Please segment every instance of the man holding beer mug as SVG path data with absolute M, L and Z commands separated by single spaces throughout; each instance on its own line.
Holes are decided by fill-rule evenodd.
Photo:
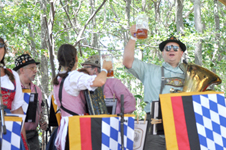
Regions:
M 173 88 L 177 90 L 183 90 L 183 85 L 179 87 L 176 85 L 179 78 L 182 82 L 184 80 L 185 76 L 184 72 L 180 68 L 181 63 L 180 63 L 183 52 L 187 49 L 184 43 L 172 36 L 168 39 L 164 41 L 159 44 L 159 48 L 162 54 L 164 61 L 162 66 L 152 64 L 143 62 L 135 58 L 134 57 L 134 51 L 137 38 L 137 32 L 136 25 L 132 25 L 130 29 L 131 35 L 132 35 L 125 48 L 123 58 L 123 64 L 128 70 L 131 73 L 137 78 L 144 84 L 144 100 L 147 104 L 144 109 L 148 116 L 147 118 L 150 120 L 151 109 L 151 105 L 152 101 L 159 100 L 159 94 L 164 93 L 170 93 L 170 89 Z M 164 136 L 152 135 L 148 133 L 145 146 L 145 150 L 148 149 L 155 149 L 162 150 L 166 149 L 165 146 L 165 140 Z M 166 84 L 166 80 L 170 80 L 172 84 Z M 175 83 L 174 81 L 175 78 Z
M 105 98 L 115 98 L 117 99 L 116 110 L 116 114 L 120 113 L 120 106 L 121 108 L 120 98 L 123 93 L 124 96 L 124 113 L 132 113 L 132 112 L 137 109 L 135 108 L 136 102 L 134 97 L 130 92 L 127 87 L 123 84 L 122 84 L 120 80 L 115 78 L 107 78 L 106 82 L 103 87 L 103 91 Z M 100 59 L 99 55 L 92 55 L 81 65 L 88 71 L 90 75 L 98 75 L 100 72 L 100 67 L 101 67 L 100 63 Z

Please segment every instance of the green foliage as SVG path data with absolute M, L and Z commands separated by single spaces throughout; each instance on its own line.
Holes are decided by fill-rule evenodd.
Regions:
M 226 35 L 225 16 L 226 12 L 225 7 L 219 6 L 218 8 L 220 25 L 220 29 L 216 32 L 214 13 L 214 1 L 203 0 L 201 9 L 202 22 L 205 28 L 202 33 L 198 33 L 195 28 L 194 15 L 193 11 L 185 18 L 186 14 L 191 11 L 193 4 L 190 0 L 184 0 L 183 12 L 184 36 L 178 35 L 176 25 L 176 9 L 174 1 L 161 1 L 159 8 L 159 20 L 155 21 L 157 17 L 155 7 L 159 1 L 146 0 L 145 8 L 142 8 L 142 1 L 134 0 L 131 1 L 129 24 L 126 14 L 126 1 L 122 0 L 115 1 L 111 0 L 106 3 L 95 16 L 95 25 L 93 20 L 88 24 L 81 37 L 80 48 L 84 56 L 80 56 L 78 44 L 76 47 L 78 50 L 78 68 L 82 68 L 81 64 L 85 59 L 94 54 L 98 54 L 101 52 L 107 52 L 112 54 L 114 58 L 114 62 L 115 78 L 119 78 L 130 90 L 134 94 L 137 101 L 137 111 L 133 113 L 138 114 L 142 118 L 144 113 L 143 109 L 145 105 L 143 101 L 143 88 L 142 83 L 133 77 L 122 65 L 122 59 L 124 47 L 127 42 L 130 35 L 129 29 L 131 25 L 135 24 L 135 19 L 138 14 L 143 13 L 147 14 L 149 18 L 149 27 L 148 38 L 145 40 L 139 40 L 136 42 L 135 57 L 142 58 L 142 61 L 158 65 L 162 64 L 163 60 L 161 57 L 161 53 L 158 48 L 159 43 L 167 38 L 172 34 L 176 36 L 186 44 L 189 58 L 189 62 L 195 62 L 195 44 L 198 40 L 202 39 L 202 49 L 203 67 L 210 69 L 216 69 L 216 73 L 222 78 L 222 82 L 221 86 L 214 86 L 217 91 L 224 91 L 226 86 L 226 81 L 225 77 L 226 71 L 225 67 L 226 63 L 225 58 L 226 53 L 225 48 Z M 27 52 L 32 53 L 32 41 L 34 42 L 38 60 L 43 55 L 49 59 L 49 54 L 48 49 L 42 47 L 43 44 L 48 45 L 48 36 L 46 30 L 42 32 L 42 23 L 43 15 L 46 15 L 48 22 L 51 16 L 50 9 L 51 11 L 50 2 L 46 0 L 46 9 L 43 11 L 41 2 L 35 2 L 32 0 L 26 0 L 26 3 L 21 2 L 13 3 L 4 6 L 0 11 L 0 36 L 7 40 L 9 51 L 6 58 L 8 68 L 14 67 L 14 61 L 17 55 Z M 91 15 L 91 6 L 88 0 L 81 1 L 81 7 L 79 10 L 79 1 L 66 1 L 62 0 L 63 6 L 58 1 L 54 1 L 54 23 L 52 29 L 52 34 L 54 41 L 54 54 L 57 54 L 57 51 L 61 44 L 67 43 L 74 44 L 78 38 L 79 33 L 87 22 Z M 92 42 L 93 33 L 97 34 L 99 43 L 92 49 Z M 94 12 L 100 6 L 103 1 L 95 1 Z M 41 39 L 45 33 L 45 39 L 46 43 L 41 43 Z M 33 36 L 29 33 L 29 26 L 30 24 Z M 48 65 L 50 78 L 52 70 Z M 220 34 L 220 38 L 216 40 L 216 34 Z M 63 7 L 67 10 L 68 16 L 64 11 Z M 78 14 L 74 15 L 77 10 Z M 70 20 L 74 26 L 71 25 Z M 55 67 L 58 68 L 57 63 Z M 51 88 L 51 81 L 49 85 Z M 70 21 L 68 20 L 69 15 Z

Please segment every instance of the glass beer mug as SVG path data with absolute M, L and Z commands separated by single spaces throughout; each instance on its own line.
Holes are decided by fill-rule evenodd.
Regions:
M 111 54 L 102 54 L 101 57 L 101 67 L 102 69 L 102 65 L 104 60 L 109 61 L 111 61 L 112 63 L 112 67 L 113 67 L 113 57 Z M 107 72 L 107 77 L 114 77 L 114 73 L 113 68 Z
M 137 32 L 136 35 L 137 39 L 146 39 L 148 36 L 148 18 L 145 14 L 141 14 L 137 16 L 136 21 L 136 28 Z

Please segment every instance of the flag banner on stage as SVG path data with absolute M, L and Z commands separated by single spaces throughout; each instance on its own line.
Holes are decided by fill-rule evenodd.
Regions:
M 25 103 L 22 105 L 22 108 L 25 115 L 27 112 L 28 107 L 29 103 L 30 96 L 31 90 L 29 89 L 22 89 L 24 96 L 23 95 Z
M 120 122 L 121 124 L 121 118 L 115 115 L 91 115 L 87 116 L 75 116 L 69 117 L 69 141 L 70 149 L 83 150 L 121 150 L 121 127 Z M 134 115 L 125 115 L 124 120 L 125 118 L 124 127 L 124 149 L 127 150 L 133 150 L 134 132 Z
M 183 93 L 161 94 L 160 98 L 162 114 L 165 136 L 166 142 L 166 148 L 169 150 L 202 150 L 206 149 L 213 150 L 220 150 L 226 149 L 226 109 L 224 93 L 222 92 L 207 91 L 209 92 L 195 92 Z
M 55 101 L 54 95 L 51 95 L 50 98 L 50 112 L 49 125 L 52 126 L 59 126 L 61 118 L 61 114 L 57 105 Z
M 25 102 L 22 106 L 23 111 L 26 116 L 25 122 L 35 122 L 36 120 L 36 112 L 38 105 L 38 93 L 31 93 L 31 90 L 29 89 L 23 89 L 24 98 L 24 102 Z
M 11 117 L 5 116 L 6 133 L 7 134 L 2 134 L 2 149 L 5 150 L 20 150 L 21 131 L 21 127 L 22 119 L 21 117 Z

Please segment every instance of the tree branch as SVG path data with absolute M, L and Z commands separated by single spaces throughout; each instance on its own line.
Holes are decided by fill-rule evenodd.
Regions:
M 79 11 L 81 8 L 81 3 L 82 5 L 81 0 L 79 0 L 79 5 L 76 12 L 73 10 L 74 14 L 74 21 L 76 25 L 76 16 L 77 16 Z
M 94 50 L 103 51 L 110 51 L 107 49 L 101 49 L 87 45 L 79 45 L 82 47 L 90 48 Z M 110 50 L 113 51 L 123 51 L 123 49 L 113 49 L 115 50 Z
M 194 6 L 192 6 L 190 10 L 191 11 L 189 11 L 185 14 L 183 18 L 188 18 L 188 17 L 194 10 Z
M 65 6 L 63 6 L 62 0 L 60 0 L 60 3 L 64 10 L 71 25 L 71 28 L 72 26 L 76 34 L 78 34 L 76 30 L 75 31 L 75 27 L 72 22 L 66 9 L 65 10 Z
M 74 44 L 75 47 L 81 40 L 81 37 L 85 30 L 90 21 L 91 21 L 98 11 L 100 10 L 107 0 L 103 0 L 103 2 L 99 7 L 90 17 L 87 21 L 83 28 L 80 32 L 76 41 Z

